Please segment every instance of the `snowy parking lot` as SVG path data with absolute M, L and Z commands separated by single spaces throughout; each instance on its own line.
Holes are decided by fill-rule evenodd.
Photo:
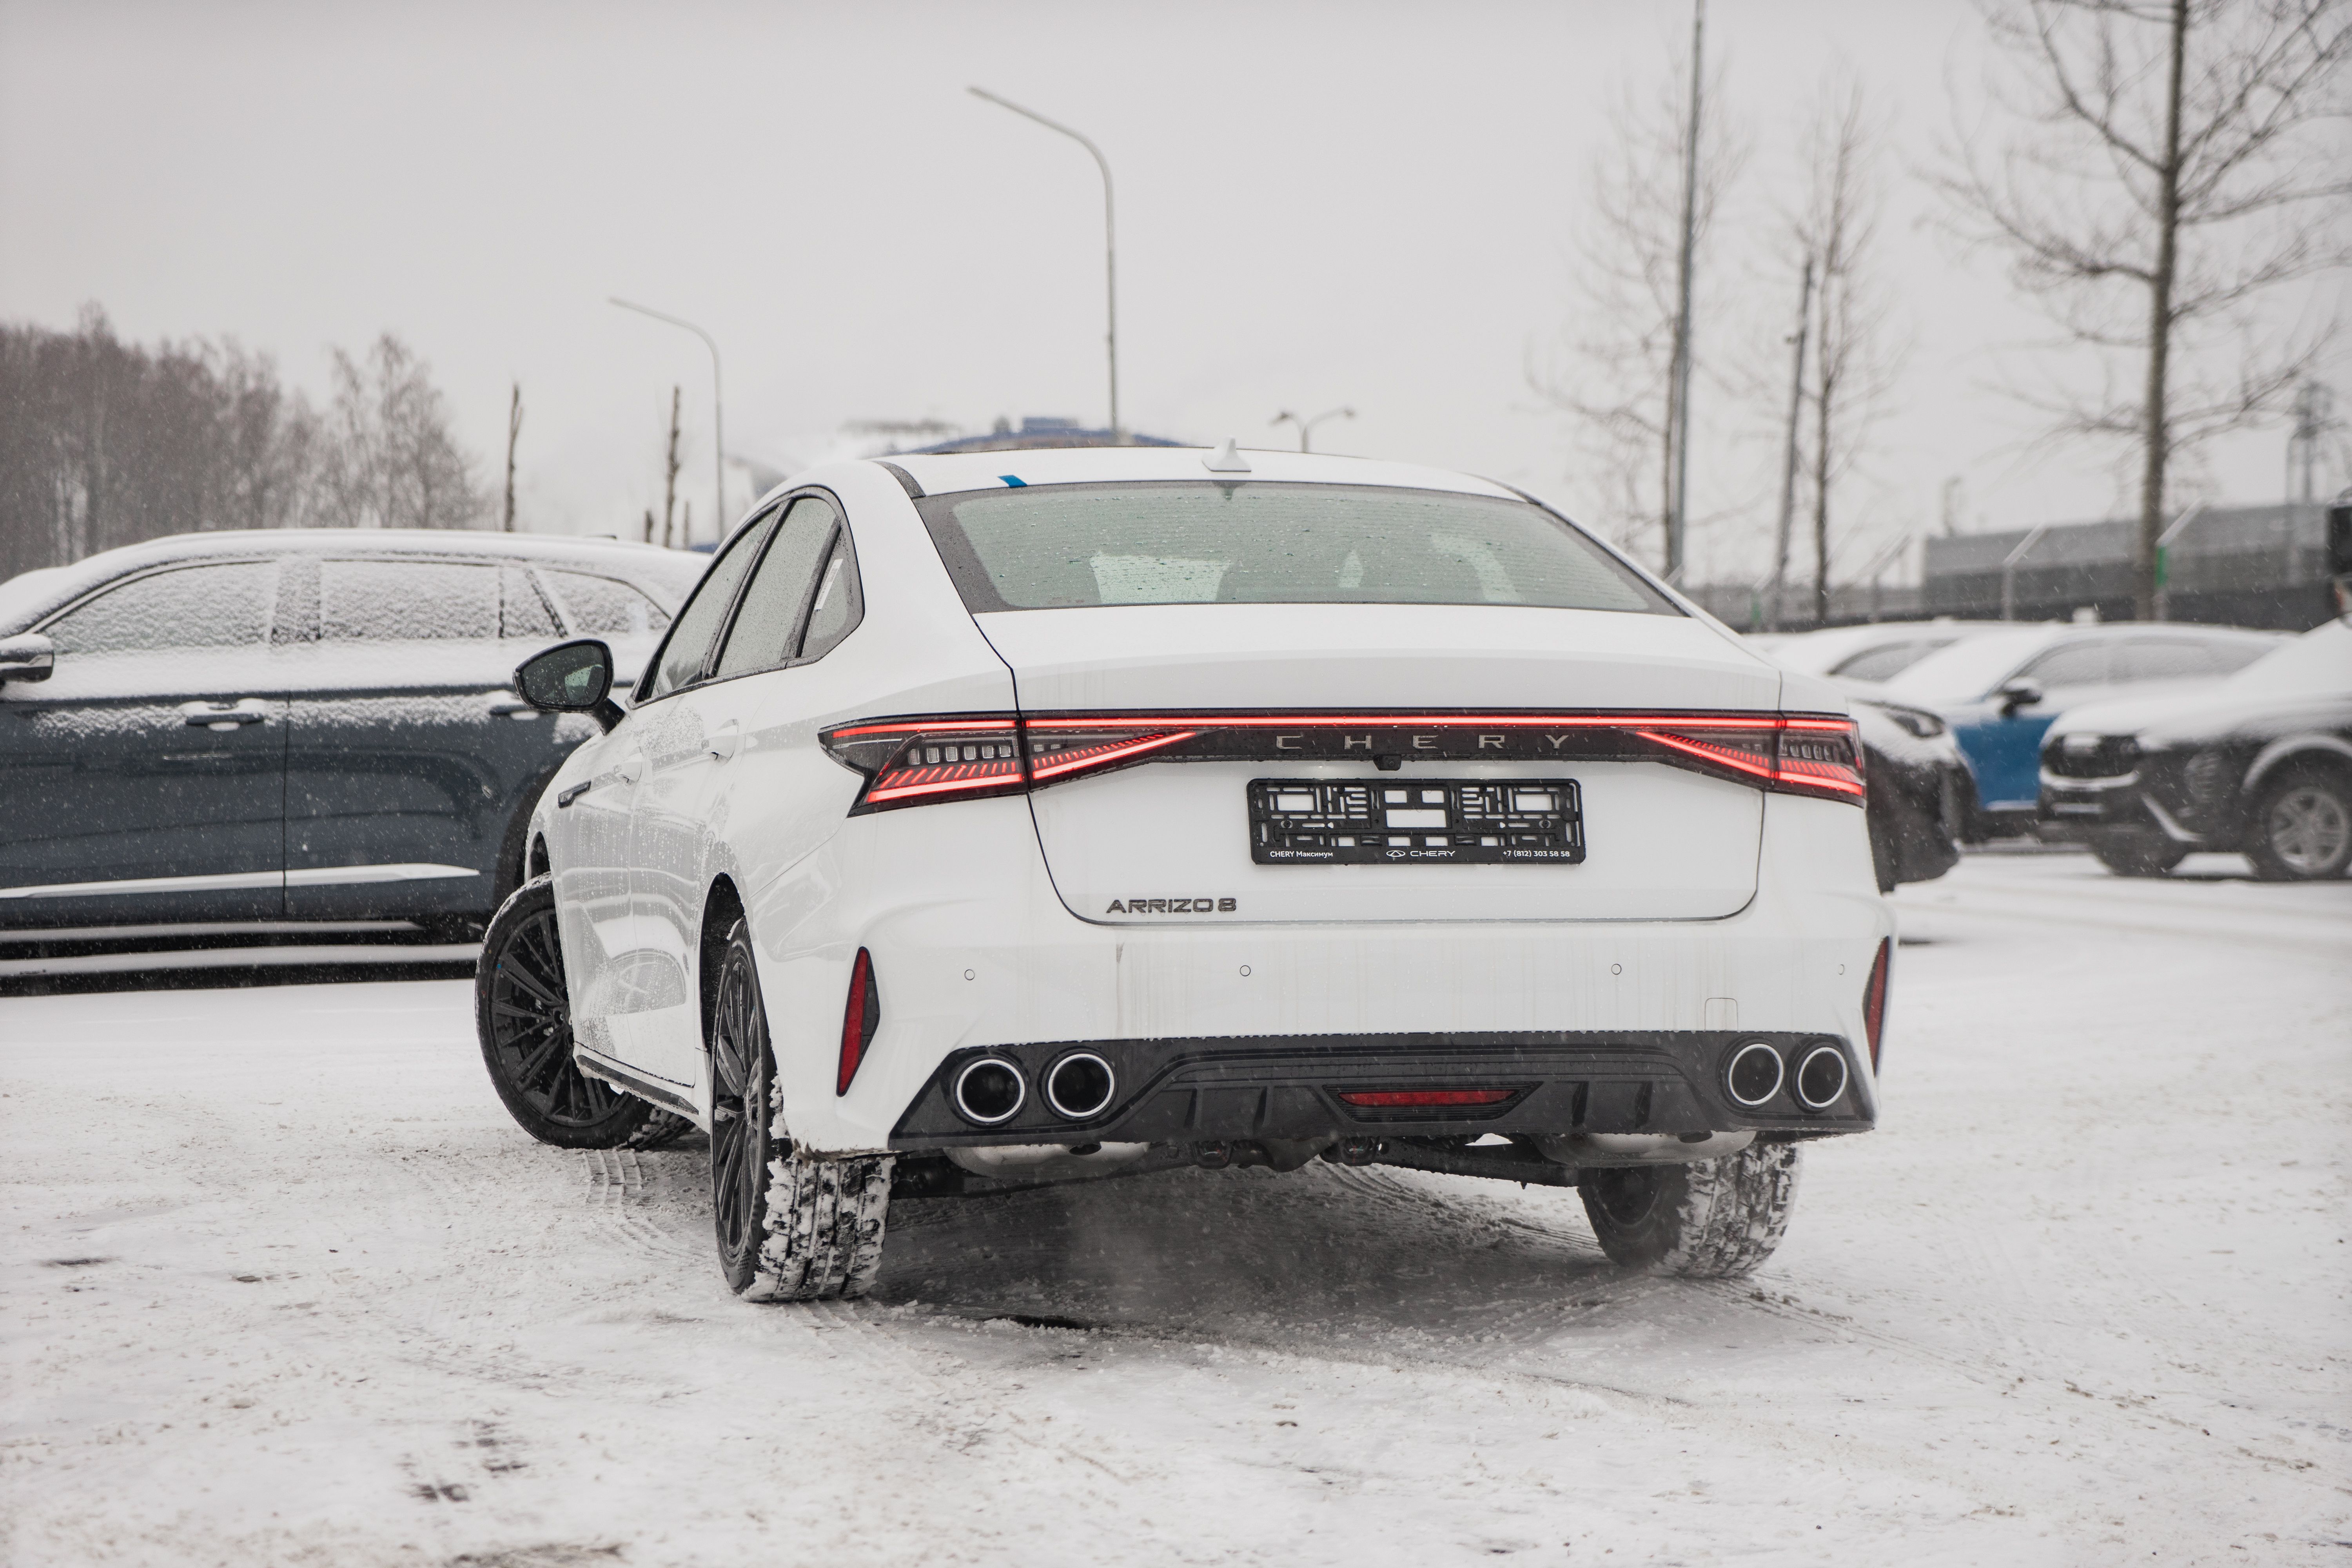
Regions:
M 2352 1265 L 2345 1131 L 2352 1123 L 2352 885 L 2263 886 L 2220 857 L 2159 882 L 2116 880 L 2082 856 L 1975 856 L 1945 880 L 1906 889 L 1880 1131 L 1811 1149 L 1789 1241 L 1754 1279 L 1722 1286 L 1629 1277 L 1601 1258 L 1573 1193 L 1381 1169 L 1184 1171 L 986 1199 L 898 1205 L 877 1290 L 859 1303 L 756 1309 L 730 1298 L 713 1261 L 702 1143 L 646 1155 L 569 1153 L 529 1142 L 493 1099 L 474 1046 L 468 984 L 446 980 L 0 998 L 9 1198 L 1 1504 L 10 1564 L 1058 1563 L 1831 1561 L 1853 1563 L 2344 1563 L 2352 1539 Z

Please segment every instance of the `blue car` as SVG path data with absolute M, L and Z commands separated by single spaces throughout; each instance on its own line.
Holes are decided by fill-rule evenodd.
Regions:
M 2077 704 L 2125 696 L 2156 695 L 2221 679 L 2281 645 L 2279 634 L 2168 623 L 2054 624 L 1979 633 L 1929 654 L 1877 688 L 1879 696 L 1938 713 L 1949 727 L 1975 774 L 1979 806 L 1968 836 L 1974 838 L 2032 831 L 2038 809 L 2040 749 L 2043 734 L 2060 715 Z

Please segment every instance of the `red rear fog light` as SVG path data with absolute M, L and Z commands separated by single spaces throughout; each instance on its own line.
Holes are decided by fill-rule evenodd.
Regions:
M 1517 1091 L 1512 1089 L 1418 1089 L 1411 1090 L 1370 1090 L 1339 1091 L 1338 1098 L 1349 1105 L 1369 1109 L 1387 1109 L 1417 1107 L 1489 1106 L 1510 1100 Z

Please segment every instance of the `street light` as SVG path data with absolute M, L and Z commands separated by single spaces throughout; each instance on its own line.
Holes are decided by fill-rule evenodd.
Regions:
M 723 419 L 719 352 L 709 333 L 688 321 L 613 296 L 607 302 L 690 331 L 701 339 L 709 353 L 712 362 L 714 397 L 714 526 L 721 542 L 725 539 Z
M 1341 407 L 1329 410 L 1307 419 L 1302 419 L 1296 414 L 1286 411 L 1278 414 L 1270 423 L 1270 426 L 1276 426 L 1286 422 L 1294 424 L 1298 429 L 1301 453 L 1309 453 L 1311 432 L 1315 426 L 1333 417 L 1354 418 L 1356 414 L 1351 407 Z
M 1102 176 L 1105 209 L 1107 300 L 1109 398 L 1109 423 L 1114 445 L 1125 444 L 1119 413 L 1116 330 L 1117 319 L 1116 296 L 1115 233 L 1112 181 L 1108 164 L 1094 142 L 1078 132 L 977 86 L 967 89 L 974 96 L 993 103 L 1079 142 L 1094 157 Z

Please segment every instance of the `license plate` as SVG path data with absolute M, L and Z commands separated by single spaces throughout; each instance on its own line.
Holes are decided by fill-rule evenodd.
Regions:
M 1579 784 L 1572 779 L 1441 780 L 1403 783 L 1317 780 L 1255 780 L 1247 786 L 1253 859 L 1258 864 L 1580 863 L 1585 858 Z

